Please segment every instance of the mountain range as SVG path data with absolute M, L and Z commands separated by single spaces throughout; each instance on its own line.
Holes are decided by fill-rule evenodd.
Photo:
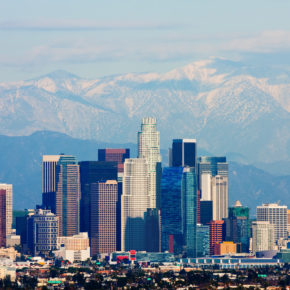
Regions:
M 196 138 L 201 148 L 219 155 L 235 155 L 239 161 L 248 164 L 259 163 L 261 168 L 267 168 L 267 164 L 278 164 L 283 161 L 285 170 L 278 173 L 290 174 L 290 82 L 289 71 L 280 69 L 253 66 L 240 62 L 217 58 L 198 61 L 165 73 L 133 73 L 122 75 L 116 75 L 90 80 L 84 79 L 63 71 L 57 71 L 35 79 L 8 83 L 0 83 L 0 134 L 9 136 L 28 135 L 40 130 L 61 132 L 76 138 L 95 140 L 112 143 L 136 143 L 136 131 L 138 131 L 141 118 L 145 116 L 155 116 L 158 121 L 158 128 L 161 133 L 161 146 L 167 149 L 173 138 Z
M 67 135 L 56 132 L 40 131 L 28 136 L 13 137 L 9 136 L 0 136 L 0 182 L 12 183 L 14 190 L 14 209 L 34 208 L 36 204 L 41 204 L 42 160 L 42 155 L 49 154 L 58 154 L 60 153 L 71 154 L 77 157 L 79 161 L 92 160 L 97 160 L 97 148 L 130 148 L 131 153 L 131 157 L 136 157 L 137 145 L 132 143 L 122 144 L 103 143 L 92 140 L 84 140 L 73 138 Z M 276 176 L 250 165 L 241 164 L 229 161 L 229 204 L 233 205 L 236 200 L 240 200 L 243 205 L 247 205 L 252 209 L 251 214 L 255 215 L 255 207 L 263 202 L 276 202 L 280 200 L 283 204 L 290 206 L 290 176 Z M 164 167 L 168 159 L 168 150 L 161 150 Z M 198 149 L 198 155 L 209 154 L 205 150 Z

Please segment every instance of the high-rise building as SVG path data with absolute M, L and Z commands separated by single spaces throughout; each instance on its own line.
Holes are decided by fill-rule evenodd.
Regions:
M 201 200 L 212 200 L 212 192 L 211 194 L 212 187 L 211 182 L 212 184 L 212 177 L 219 176 L 228 177 L 228 164 L 226 160 L 226 157 L 211 157 L 203 156 L 198 158 L 198 187 L 201 192 Z
M 160 142 L 160 133 L 157 129 L 156 122 L 156 118 L 142 118 L 141 130 L 138 134 L 138 158 L 143 158 L 147 161 L 148 167 L 148 184 L 149 206 L 151 208 L 159 208 L 160 198 L 160 190 L 161 172 L 162 174 L 161 165 Z
M 212 195 L 213 215 L 213 220 L 221 220 L 228 217 L 228 177 L 224 176 L 217 175 L 213 177 L 212 176 L 212 181 L 211 186 L 212 184 L 211 191 Z
M 145 221 L 146 241 L 146 251 L 149 252 L 160 252 L 161 250 L 161 221 L 160 210 L 156 209 L 148 208 L 146 213 L 145 214 Z
M 208 255 L 209 255 L 209 246 L 210 242 L 209 237 L 209 225 L 207 225 L 197 224 L 196 230 L 197 250 L 196 256 L 199 257 L 204 257 Z
M 274 226 L 275 235 L 274 236 L 276 242 L 279 238 L 283 238 L 283 239 L 288 237 L 287 228 L 287 206 L 281 206 L 277 204 L 273 203 L 274 204 L 263 204 L 262 206 L 258 206 L 257 209 L 257 221 L 267 221 Z
M 91 186 L 91 242 L 91 256 L 101 253 L 111 253 L 117 250 L 117 213 L 118 191 L 118 184 L 116 180 L 108 180 L 104 182 L 92 183 Z
M 290 211 L 288 208 L 287 213 L 287 224 L 288 236 L 290 236 Z
M 6 237 L 11 234 L 12 228 L 12 203 L 13 199 L 12 186 L 11 184 L 0 184 L 0 247 L 6 247 Z
M 98 161 L 115 162 L 117 162 L 118 166 L 118 173 L 122 173 L 124 170 L 124 165 L 125 159 L 131 158 L 130 157 L 130 149 L 111 149 L 105 148 L 107 149 L 98 149 Z
M 117 162 L 97 161 L 84 161 L 80 162 L 79 161 L 80 171 L 81 195 L 80 206 L 80 232 L 88 232 L 90 238 L 91 220 L 91 196 L 90 187 L 91 183 L 104 182 L 107 180 L 117 180 L 118 168 Z M 119 202 L 118 206 L 120 207 L 120 194 L 119 197 Z M 120 221 L 120 216 L 118 218 Z
M 42 160 L 42 204 L 43 208 L 49 209 L 54 213 L 56 213 L 56 185 L 57 187 L 56 180 L 56 167 L 58 162 L 61 155 L 43 155 Z
M 274 249 L 275 241 L 275 232 L 274 225 L 269 223 L 268 221 L 255 221 L 253 222 L 252 223 L 252 250 L 254 254 L 259 251 L 263 251 L 272 250 Z
M 59 218 L 59 236 L 70 236 L 75 235 L 79 233 L 80 199 L 81 194 L 80 189 L 80 177 L 79 166 L 75 157 L 67 155 L 61 155 L 57 164 L 56 169 L 56 189 L 56 214 Z
M 178 254 L 182 253 L 185 250 L 187 257 L 194 257 L 196 254 L 196 233 L 197 203 L 196 177 L 194 168 L 172 167 L 167 167 L 163 169 L 161 185 L 161 213 L 162 247 L 162 251 L 169 251 Z
M 183 167 L 187 166 L 196 168 L 196 139 L 174 139 L 173 141 L 171 155 L 170 159 L 173 167 L 179 167 L 179 166 Z
M 27 232 L 28 246 L 32 255 L 36 256 L 40 254 L 47 255 L 52 251 L 56 249 L 57 240 L 58 232 L 58 218 L 49 210 L 37 209 L 33 215 L 28 216 L 27 221 Z
M 196 235 L 197 213 L 197 188 L 196 179 L 195 168 L 186 167 L 183 171 L 182 182 L 182 198 L 183 220 L 183 228 L 184 242 L 186 254 L 187 257 L 196 257 Z
M 200 220 L 201 224 L 205 225 L 209 224 L 210 221 L 213 220 L 213 202 L 210 200 L 201 200 L 200 203 Z
M 121 210 L 122 215 L 121 218 L 121 245 L 122 251 L 135 250 L 139 251 L 146 250 L 146 235 L 145 214 L 150 205 L 150 201 L 148 193 L 148 164 L 146 159 L 142 158 L 132 158 L 130 159 L 126 159 L 124 165 L 123 190 L 121 201 Z
M 249 225 L 250 225 L 249 218 L 249 208 L 241 205 L 240 201 L 236 201 L 234 206 L 229 208 L 229 216 L 226 220 L 225 218 L 226 228 L 226 240 L 229 241 L 233 241 L 233 242 L 241 245 L 241 251 L 244 252 L 248 252 L 249 250 L 249 243 L 250 235 L 249 237 L 250 232 Z
M 210 255 L 214 255 L 214 251 L 216 243 L 218 243 L 223 242 L 224 238 L 224 231 L 225 233 L 224 226 L 224 221 L 223 221 L 213 220 L 215 221 L 211 221 L 209 225 L 210 229 Z

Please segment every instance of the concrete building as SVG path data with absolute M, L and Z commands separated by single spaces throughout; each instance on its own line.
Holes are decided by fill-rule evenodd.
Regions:
M 151 208 L 160 208 L 160 192 L 161 172 L 162 174 L 161 165 L 160 142 L 160 133 L 157 129 L 156 118 L 143 118 L 141 125 L 141 130 L 138 134 L 138 158 L 143 158 L 147 161 L 148 171 L 148 184 L 149 206 Z
M 212 178 L 211 188 L 213 207 L 213 220 L 221 220 L 228 217 L 228 177 L 224 176 L 217 175 L 213 177 Z
M 20 235 L 12 234 L 8 235 L 7 234 L 6 241 L 6 246 L 9 247 L 13 247 L 17 245 L 20 245 L 21 243 L 21 239 Z
M 212 255 L 214 254 L 215 244 L 218 243 L 223 242 L 224 238 L 225 231 L 224 228 L 224 221 L 220 221 L 214 220 L 216 221 L 211 221 L 209 225 L 210 237 L 210 255 Z
M 12 228 L 12 212 L 13 204 L 12 206 L 13 198 L 12 185 L 10 184 L 2 184 L 4 183 L 0 184 L 0 247 L 6 247 L 6 239 L 7 235 L 11 234 Z
M 287 226 L 288 236 L 290 236 L 290 211 L 288 208 L 287 213 Z
M 70 261 L 72 263 L 81 261 L 85 261 L 90 258 L 90 253 L 89 238 L 87 233 L 82 232 L 77 235 L 72 236 L 68 237 L 58 237 L 57 240 L 57 250 L 54 251 L 55 256 L 62 259 Z
M 273 250 L 275 245 L 275 232 L 274 225 L 269 223 L 268 221 L 256 221 L 252 222 L 252 251 L 255 255 L 256 252 L 263 251 Z
M 80 175 L 79 166 L 77 160 L 74 156 L 65 155 L 61 155 L 57 164 L 56 169 L 56 185 L 57 189 L 56 194 L 56 214 L 59 218 L 59 236 L 70 236 L 75 235 L 79 233 L 80 225 L 80 199 L 81 195 L 80 186 Z
M 17 257 L 20 257 L 20 253 L 13 248 L 15 247 L 8 247 L 6 248 L 0 248 L 0 259 L 6 258 L 7 259 L 11 259 L 9 260 L 15 261 Z
M 145 158 L 133 158 L 131 159 L 126 159 L 124 166 L 123 191 L 121 199 L 121 247 L 122 251 L 133 250 L 143 251 L 146 250 L 146 229 L 144 217 L 147 210 L 150 206 L 150 200 L 148 192 L 148 182 L 149 178 L 148 173 L 148 164 Z
M 27 217 L 27 236 L 28 248 L 30 249 L 30 253 L 34 256 L 43 255 L 49 255 L 51 251 L 55 250 L 56 248 L 58 232 L 58 226 L 59 222 L 58 217 L 49 210 L 37 209 L 34 214 Z
M 225 242 L 220 242 L 215 244 L 214 249 L 214 254 L 217 255 L 233 254 L 237 253 L 237 245 L 231 241 L 223 241 Z
M 267 221 L 274 226 L 275 235 L 274 236 L 275 242 L 281 238 L 284 239 L 288 237 L 287 228 L 287 206 L 283 206 L 273 203 L 269 204 L 263 204 L 262 206 L 258 206 L 257 209 L 257 221 Z
M 118 184 L 116 180 L 107 180 L 106 182 L 102 182 L 96 183 L 91 184 L 91 238 L 90 236 L 91 244 L 91 256 L 101 253 L 110 253 L 116 251 L 117 247 L 117 214 L 118 192 Z

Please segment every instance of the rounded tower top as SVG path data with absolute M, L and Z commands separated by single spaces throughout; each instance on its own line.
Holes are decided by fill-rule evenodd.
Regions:
M 240 201 L 238 200 L 237 200 L 234 205 L 234 207 L 242 207 L 242 205 Z

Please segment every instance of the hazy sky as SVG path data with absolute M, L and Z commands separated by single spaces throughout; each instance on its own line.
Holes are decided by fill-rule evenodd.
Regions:
M 127 72 L 164 71 L 186 64 L 195 60 L 214 56 L 263 62 L 272 61 L 290 64 L 290 0 L 199 0 L 147 0 L 141 1 L 117 0 L 90 0 L 67 1 L 53 0 L 18 0 L 0 0 L 0 81 L 9 81 L 32 78 L 59 69 L 63 69 L 84 77 L 90 78 Z

